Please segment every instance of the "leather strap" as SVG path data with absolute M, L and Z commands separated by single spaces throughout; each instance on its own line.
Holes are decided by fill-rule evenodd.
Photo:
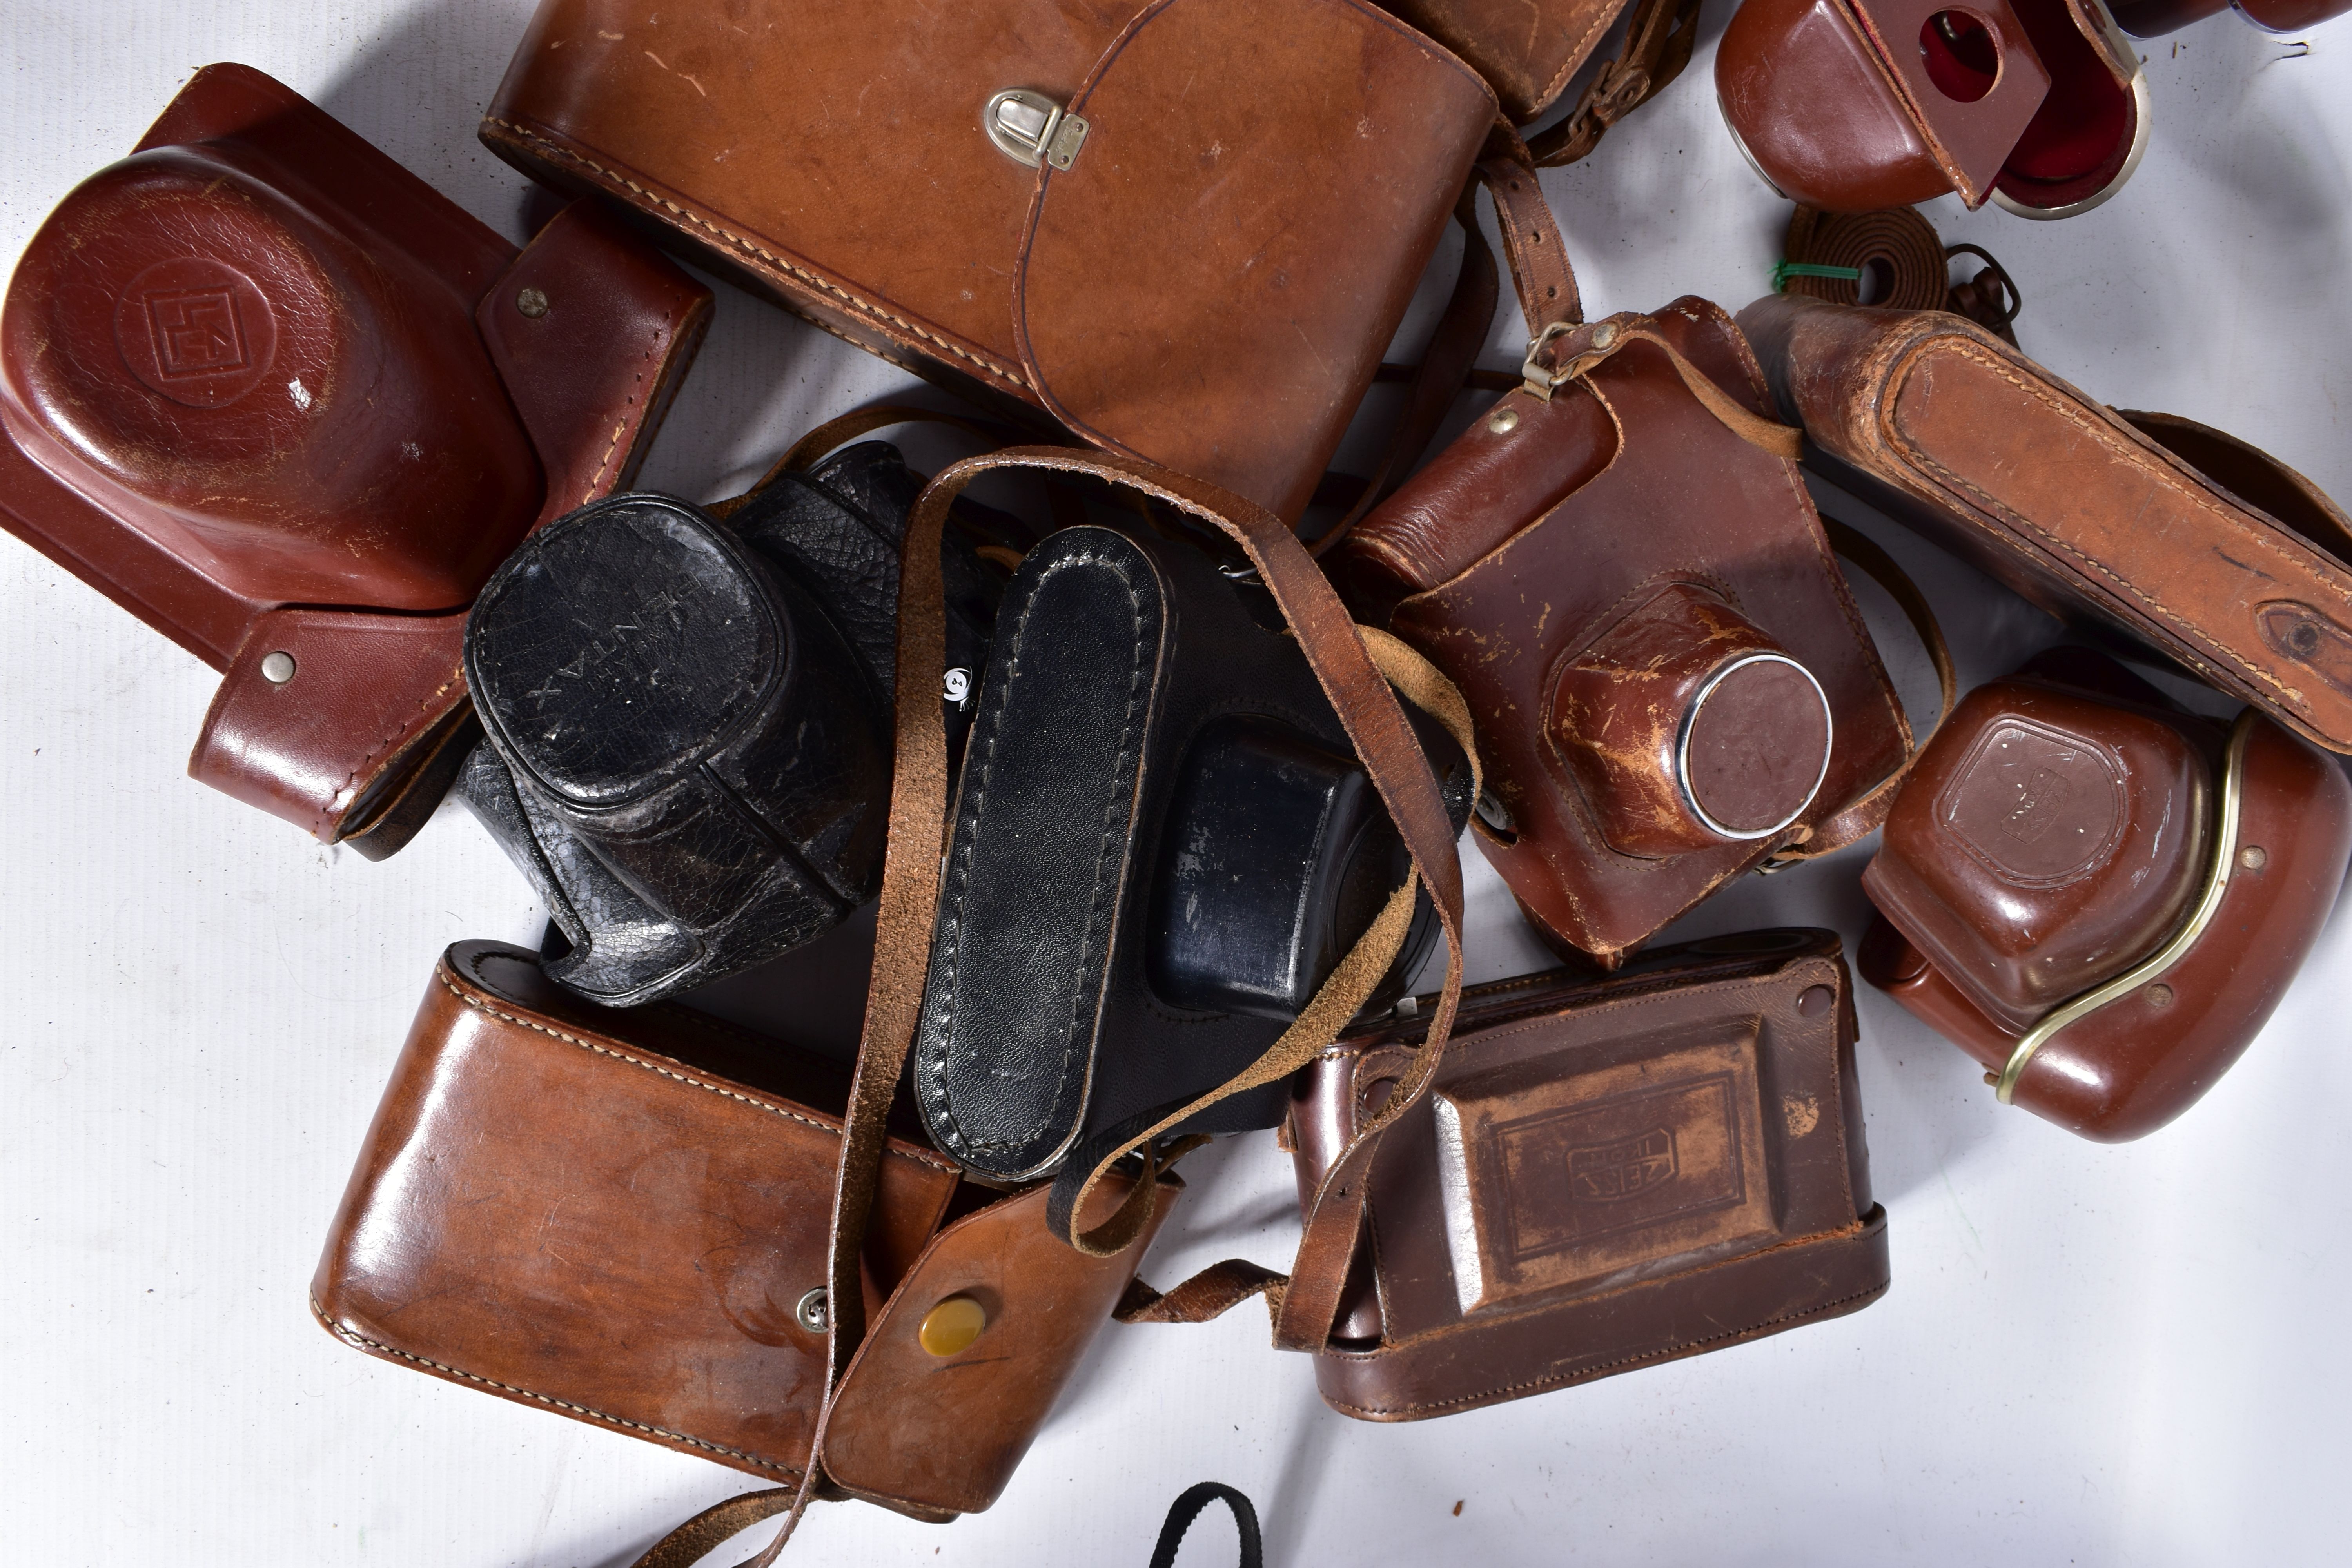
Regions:
M 1576 162 L 1591 153 L 1609 128 L 1674 81 L 1689 62 L 1696 38 L 1701 0 L 1640 0 L 1631 14 L 1624 48 L 1618 58 L 1606 64 L 1590 83 L 1569 115 L 1530 141 L 1533 157 L 1538 167 L 1559 167 Z
M 1263 1549 L 1258 1518 L 1249 1498 L 1235 1489 L 1219 1482 L 1204 1481 L 1187 1489 L 1171 1505 L 1150 1560 L 1150 1568 L 1173 1568 L 1182 1540 L 1193 1521 L 1211 1502 L 1223 1500 L 1233 1511 L 1239 1533 L 1239 1568 L 1263 1568 Z
M 877 430 L 908 424 L 938 424 L 961 430 L 994 447 L 1008 446 L 1020 438 L 1010 427 L 947 412 L 911 405 L 884 404 L 856 410 L 826 422 L 803 436 L 744 493 L 706 505 L 705 510 L 723 520 L 786 473 L 806 472 L 840 446 Z
M 1760 416 L 1734 398 L 1692 363 L 1640 312 L 1622 312 L 1598 322 L 1547 327 L 1533 338 L 1523 371 L 1523 389 L 1547 401 L 1559 386 L 1577 379 L 1638 342 L 1662 351 L 1694 397 L 1737 437 L 1773 456 L 1793 463 L 1801 457 L 1803 431 Z
M 637 1558 L 631 1568 L 691 1568 L 728 1540 L 793 1506 L 796 1488 L 773 1488 L 740 1494 L 709 1508 L 679 1525 Z M 780 1549 L 790 1528 L 789 1522 L 785 1532 L 757 1556 L 743 1563 L 739 1568 L 765 1568 Z
M 1418 366 L 1398 373 L 1411 381 L 1407 405 L 1372 476 L 1362 483 L 1342 519 L 1316 538 L 1311 552 L 1320 558 L 1345 539 L 1358 521 L 1416 468 L 1454 400 L 1478 377 L 1475 361 L 1484 347 L 1500 300 L 1496 265 L 1477 222 L 1475 196 L 1482 186 L 1493 200 L 1516 292 L 1531 337 L 1553 323 L 1580 320 L 1580 302 L 1563 238 L 1540 188 L 1526 145 L 1507 122 L 1497 121 L 1455 206 L 1454 218 L 1464 236 L 1464 253 L 1454 292 Z
M 1821 521 L 1833 550 L 1881 584 L 1903 610 L 1935 664 L 1939 682 L 1939 711 L 1927 736 L 1916 739 L 1902 764 L 1869 793 L 1813 827 L 1804 840 L 1776 852 L 1762 867 L 1768 873 L 1836 852 L 1883 826 L 1907 775 L 1935 732 L 1952 711 L 1958 699 L 1957 675 L 1950 651 L 1931 606 L 1912 579 L 1877 543 L 1846 523 L 1823 514 Z

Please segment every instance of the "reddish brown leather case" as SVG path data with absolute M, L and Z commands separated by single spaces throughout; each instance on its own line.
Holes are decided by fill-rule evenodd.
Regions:
M 752 5 L 667 5 L 652 0 L 543 0 L 481 127 L 487 145 L 538 179 L 624 202 L 665 239 L 850 342 L 1032 420 L 1042 411 L 1092 444 L 1203 478 L 1293 519 L 1303 510 L 1383 355 L 1496 112 L 1488 87 L 1449 52 L 1360 0 L 982 0 L 946 8 L 914 0 L 767 0 Z M 1083 121 L 1084 140 L 1027 166 L 998 147 L 987 121 L 1011 89 Z
M 2338 763 L 2250 709 L 2232 741 L 2220 723 L 2184 714 L 2147 684 L 2098 654 L 2066 648 L 1968 695 L 1906 780 L 1863 886 L 1881 912 L 1860 952 L 1863 973 L 1979 1061 L 2010 1100 L 2084 1136 L 2112 1142 L 2144 1136 L 2189 1109 L 2250 1046 L 2321 934 L 2352 857 L 2352 785 Z
M 1656 950 L 1612 978 L 1560 970 L 1469 990 L 1429 1095 L 1384 1136 L 1373 1171 L 1367 1221 L 1332 1343 L 1316 1358 L 1322 1396 L 1341 1414 L 1383 1421 L 1423 1419 L 1525 1396 L 1737 1343 L 1857 1310 L 1889 1285 L 1885 1212 L 1872 1201 L 1853 1056 L 1856 1025 L 1838 937 L 1826 931 L 1770 931 Z M 1402 1021 L 1327 1049 L 1297 1082 L 1290 1121 L 1301 1194 L 1311 1194 L 1325 1165 L 1402 1068 L 1419 1026 Z
M 1909 755 L 1910 731 L 1794 464 L 1747 444 L 1694 396 L 1661 348 L 1641 342 L 1543 400 L 1516 390 L 1367 519 L 1335 554 L 1334 575 L 1360 619 L 1387 626 L 1438 665 L 1469 701 L 1493 801 L 1481 813 L 1477 840 L 1531 921 L 1555 943 L 1612 963 L 1729 879 L 1802 839 L 1894 773 Z M 1645 321 L 1742 406 L 1769 408 L 1767 388 L 1741 335 L 1718 306 L 1686 297 Z
M 2147 142 L 2149 104 L 2139 62 L 2100 0 L 1986 0 L 1959 8 L 1937 0 L 1746 0 L 1725 32 L 1717 58 L 1717 86 L 1726 122 L 1760 175 L 1791 201 L 1836 212 L 1861 212 L 1915 204 L 1954 191 L 1973 209 L 1990 199 L 2023 217 L 2071 216 L 2103 202 L 2129 178 Z
M 404 844 L 455 775 L 469 714 L 457 657 L 467 604 L 495 565 L 531 527 L 626 482 L 700 341 L 709 293 L 608 217 L 583 205 L 563 211 L 520 253 L 363 141 L 272 79 L 240 65 L 199 70 L 132 153 L 68 195 L 27 247 L 0 314 L 0 522 L 225 675 L 189 764 L 195 778 L 375 858 Z
M 2352 753 L 2352 524 L 2311 482 L 2238 439 L 2171 416 L 2117 412 L 2101 405 L 1974 325 L 1942 311 L 1893 311 L 1774 295 L 1748 306 L 1739 316 L 1788 417 L 1806 427 L 1809 466 L 1914 526 L 2053 615 L 2119 630 L 2326 749 Z
M 824 1381 L 825 1331 L 805 1303 L 827 1276 L 827 1231 L 848 1076 L 843 1068 L 669 1004 L 618 1012 L 582 1001 L 548 981 L 527 951 L 467 942 L 442 958 L 354 1172 L 313 1284 L 313 1310 L 346 1343 L 397 1363 L 771 1478 L 795 1481 L 805 1464 Z M 1044 1224 L 1045 1187 L 1004 1194 L 960 1184 L 954 1165 L 913 1140 L 889 1142 L 865 1253 L 870 1329 L 847 1372 L 827 1435 L 825 1473 L 834 1488 L 928 1519 L 985 1509 L 995 1500 L 1131 1276 L 1140 1245 L 1109 1259 L 1087 1257 L 1055 1240 Z M 937 1310 L 950 1300 L 983 1319 L 976 1338 L 941 1342 Z M 1165 1176 L 1143 1244 L 1171 1208 L 1181 1184 Z

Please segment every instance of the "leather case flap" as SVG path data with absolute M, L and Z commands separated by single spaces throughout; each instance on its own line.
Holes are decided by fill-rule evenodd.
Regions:
M 845 1375 L 827 1434 L 824 1462 L 828 1479 L 860 1495 L 947 1511 L 980 1511 L 998 1497 L 1182 1191 L 1181 1180 L 1163 1175 L 1151 1215 L 1135 1243 L 1112 1258 L 1090 1258 L 1054 1237 L 1045 1222 L 1046 1187 L 1032 1187 L 958 1221 L 935 1237 L 872 1326 Z M 925 1347 L 926 1326 L 943 1301 L 967 1297 L 984 1316 L 984 1327 L 968 1344 L 943 1355 Z M 1116 1173 L 1097 1187 L 1081 1226 L 1102 1224 L 1131 1189 L 1131 1177 Z
M 1095 443 L 1204 478 L 1291 518 L 1302 510 L 1392 336 L 1496 111 L 1491 91 L 1447 51 L 1359 0 L 1167 0 L 1143 14 L 1108 51 L 1069 106 L 1090 128 L 1070 169 L 1043 166 L 1014 290 L 1022 360 L 1042 401 L 1063 422 Z
M 824 1380 L 824 1334 L 803 1326 L 796 1307 L 825 1278 L 827 1223 L 841 1124 L 812 1108 L 841 1091 L 839 1068 L 677 1008 L 653 1007 L 619 1015 L 561 994 L 526 951 L 471 942 L 451 949 L 437 968 L 341 1207 L 313 1287 L 314 1309 L 331 1331 L 357 1348 L 455 1381 L 767 1476 L 792 1479 L 804 1464 Z M 866 1263 L 879 1292 L 908 1270 L 935 1229 L 958 1180 L 947 1161 L 896 1139 L 887 1151 Z

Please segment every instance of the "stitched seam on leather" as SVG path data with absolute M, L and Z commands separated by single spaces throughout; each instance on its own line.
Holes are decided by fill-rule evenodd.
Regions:
M 437 1373 L 540 1403 L 580 1416 L 709 1452 L 741 1459 L 782 1475 L 798 1478 L 800 1469 L 760 1455 L 705 1440 L 671 1429 L 626 1419 L 526 1388 L 488 1378 L 444 1363 L 405 1352 L 367 1337 L 331 1319 L 314 1296 L 310 1300 L 310 1310 L 321 1325 L 341 1341 L 362 1351 L 405 1361 Z
M 341 798 L 374 758 L 414 732 L 423 721 L 421 716 L 452 687 L 464 679 L 462 660 L 448 679 L 418 703 L 418 714 L 402 721 L 380 739 L 362 757 L 321 805 L 314 818 L 310 831 L 314 837 L 322 837 L 336 800 Z
M 1889 1283 L 1884 1280 L 1870 1288 L 1799 1312 L 1787 1314 L 1702 1338 L 1685 1340 L 1641 1354 L 1591 1365 L 1546 1378 L 1498 1385 L 1477 1394 L 1449 1399 L 1396 1405 L 1363 1406 L 1327 1398 L 1327 1403 L 1345 1413 L 1374 1417 L 1408 1411 L 1437 1411 L 1478 1404 L 1499 1396 L 1531 1393 L 1691 1352 L 1785 1325 L 1792 1325 L 1883 1293 Z M 1830 1237 L 1860 1232 L 1859 1223 L 1852 1232 L 1827 1233 Z M 1379 1352 L 1365 1359 L 1378 1364 Z
M 940 938 L 945 993 L 950 999 L 940 1023 L 941 1049 L 929 1067 L 940 1084 L 934 1095 L 939 1123 L 970 1149 L 982 1150 L 1013 1147 L 1028 1139 L 981 1140 L 965 1134 L 943 1089 L 953 1022 L 963 895 L 968 890 L 972 841 L 979 837 L 1004 714 L 1018 674 L 1029 620 L 1040 600 L 1045 579 L 1048 574 L 1082 564 L 1110 567 L 1127 591 L 1131 612 L 1132 641 L 1140 653 L 1144 625 L 1143 612 L 1123 566 L 1103 555 L 1085 552 L 1047 566 L 1023 606 L 1010 639 L 1005 679 L 998 689 L 995 716 L 979 773 L 969 833 L 957 835 L 963 842 L 954 868 L 955 898 L 947 929 Z M 1106 821 L 1096 860 L 1094 897 L 1089 904 L 1087 931 L 1074 967 L 1082 977 L 1104 901 L 1104 860 L 1116 841 L 1123 855 L 1126 837 L 1115 832 L 1116 789 L 1103 809 Z M 1134 748 L 1133 733 L 1144 662 L 1139 657 L 1130 667 L 1129 695 L 1118 756 L 1121 765 Z M 1071 1018 L 1065 1034 L 1057 1079 L 1066 1080 L 1076 1051 L 1083 992 L 1073 996 Z
M 866 301 L 814 273 L 798 266 L 724 225 L 711 221 L 583 154 L 518 123 L 489 114 L 484 121 L 538 145 L 551 155 L 572 161 L 625 188 L 684 221 L 719 237 L 729 246 L 751 254 L 868 316 L 887 322 L 952 354 L 1015 386 L 1028 386 L 1022 377 L 918 325 Z
M 1535 113 L 1538 115 L 1554 102 L 1569 80 L 1588 60 L 1599 36 L 1616 20 L 1621 12 L 1620 7 L 1604 5 L 1596 9 L 1592 23 L 1572 47 L 1563 64 L 1535 101 Z
M 437 981 L 467 1005 L 491 1016 L 597 1054 L 623 1061 L 681 1084 L 704 1090 L 803 1124 L 838 1138 L 841 1128 L 745 1093 L 665 1068 L 636 1056 L 546 1026 L 502 1010 L 467 990 L 443 972 L 436 974 Z M 886 1153 L 953 1174 L 959 1168 L 947 1162 L 929 1158 L 913 1150 L 886 1147 Z
M 1897 420 L 1895 408 L 1888 405 L 1881 416 L 1896 446 L 1914 464 L 1974 497 L 1992 514 L 2011 522 L 2116 585 L 2118 598 L 2126 596 L 2174 625 L 2191 646 L 2271 688 L 2300 711 L 2310 711 L 2313 706 L 2297 689 L 2286 685 L 2267 670 L 2242 661 L 2229 648 L 2212 641 L 2192 622 L 2141 591 L 2131 581 L 2064 540 L 2041 527 L 1925 451 Z M 1920 355 L 1941 351 L 1969 360 L 2044 405 L 2113 454 L 2127 460 L 2143 457 L 2116 441 L 2112 431 L 2089 419 L 2066 402 L 2019 376 L 1967 339 L 1922 344 Z M 2153 481 L 2226 525 L 2239 521 L 2179 481 L 2165 464 L 2148 466 Z M 2232 539 L 2252 542 L 2296 577 L 2306 581 L 2313 575 L 2308 563 L 2300 561 L 2257 528 L 2239 530 Z M 1998 540 L 2000 531 L 1988 529 Z

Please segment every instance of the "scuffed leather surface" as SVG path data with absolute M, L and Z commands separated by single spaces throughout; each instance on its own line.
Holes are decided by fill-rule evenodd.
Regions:
M 619 627 L 649 626 L 643 606 L 683 597 L 663 584 L 660 563 L 696 566 L 716 595 L 703 616 L 671 626 L 669 645 L 588 700 L 570 737 L 593 767 L 559 757 L 522 722 L 498 726 L 467 768 L 464 795 L 542 899 L 572 950 L 548 962 L 551 974 L 585 994 L 625 1005 L 751 968 L 823 933 L 870 897 L 879 873 L 901 538 L 920 482 L 889 444 L 866 441 L 835 455 L 809 474 L 779 475 L 718 522 L 680 503 L 646 500 L 663 524 L 638 544 L 611 540 L 584 557 L 597 574 L 564 583 L 541 613 L 554 616 L 562 653 L 610 679 L 628 665 Z M 941 561 L 949 585 L 948 657 L 982 667 L 1003 574 L 978 558 L 966 531 L 950 531 Z M 970 697 L 940 700 L 952 734 L 969 725 Z M 579 647 L 575 616 L 617 629 Z M 967 504 L 959 517 L 989 532 L 988 510 Z M 630 528 L 618 500 L 599 527 Z M 657 612 L 655 620 L 691 615 L 682 602 Z
M 825 1203 L 841 1134 L 836 1110 L 801 1097 L 835 1082 L 837 1071 L 796 1060 L 791 1048 L 667 1009 L 649 1039 L 637 1020 L 568 1002 L 521 950 L 477 942 L 454 947 L 437 967 L 346 1192 L 312 1288 L 319 1316 L 348 1344 L 427 1372 L 758 1473 L 791 1477 L 804 1464 L 824 1373 L 824 1342 L 793 1318 L 795 1302 L 825 1278 Z M 936 1226 L 956 1184 L 952 1167 L 927 1151 L 895 1142 L 885 1160 L 871 1258 L 905 1268 Z M 782 1092 L 713 1069 L 752 1058 Z
M 1955 183 L 1842 0 L 1744 0 L 1726 28 L 1716 59 L 1716 83 L 1726 122 L 1766 181 L 1789 200 L 1834 212 L 1864 212 L 1914 205 L 1955 189 Z
M 1793 464 L 1744 443 L 1692 396 L 1662 352 L 1636 343 L 1556 393 L 1548 407 L 1520 391 L 1506 396 L 1520 423 L 1500 437 L 1484 422 L 1370 517 L 1342 552 L 1382 552 L 1376 576 L 1415 591 L 1397 606 L 1390 626 L 1446 673 L 1470 702 L 1489 784 L 1514 824 L 1507 837 L 1482 825 L 1478 842 L 1531 920 L 1556 942 L 1611 963 L 1811 824 L 1830 818 L 1891 774 L 1908 753 L 1909 729 Z M 1560 749 L 1553 704 L 1560 669 L 1629 611 L 1675 582 L 1715 595 L 1812 673 L 1829 700 L 1833 727 L 1829 769 L 1805 814 L 1782 835 L 1663 856 L 1620 853 Z M 1739 332 L 1716 305 L 1686 297 L 1650 318 L 1700 371 L 1749 407 L 1767 407 L 1768 391 Z M 1591 475 L 1563 496 L 1556 487 L 1575 475 Z
M 1826 931 L 1782 931 L 1719 938 L 1649 952 L 1612 978 L 1562 970 L 1471 990 L 1432 1093 L 1383 1139 L 1375 1164 L 1359 1268 L 1368 1260 L 1375 1294 L 1358 1289 L 1350 1326 L 1378 1342 L 1331 1346 L 1317 1356 L 1318 1386 L 1332 1408 L 1364 1420 L 1417 1420 L 1513 1399 L 1750 1340 L 1861 1309 L 1888 1286 L 1884 1213 L 1871 1203 L 1853 1077 L 1854 1016 L 1838 937 Z M 1642 1095 L 1661 1100 L 1657 1116 L 1632 1113 L 1636 1137 L 1561 1154 L 1564 1179 L 1532 1184 L 1473 1182 L 1451 1197 L 1440 1179 L 1439 1106 L 1461 1104 L 1520 1138 L 1624 1114 L 1614 1109 Z M 1297 1117 L 1302 1192 L 1320 1176 L 1314 1166 L 1384 1094 L 1419 1026 L 1400 1022 L 1339 1043 L 1303 1084 Z M 1567 1241 L 1529 1245 L 1493 1280 L 1494 1302 L 1465 1311 L 1448 1235 L 1465 1205 L 1489 1260 L 1511 1258 L 1513 1228 L 1560 1230 Z M 1730 1187 L 1698 1168 L 1696 1133 L 1738 1129 L 1723 1158 L 1748 1178 Z M 1734 1065 L 1696 1073 L 1683 1062 L 1727 1056 Z M 1685 1202 L 1676 1183 L 1716 1182 Z M 1667 1104 L 1675 1095 L 1696 1100 L 1678 1117 Z M 1598 1206 L 1601 1219 L 1579 1221 L 1580 1205 Z M 1642 1183 L 1627 1189 L 1619 1178 L 1638 1168 Z
M 1294 519 L 1304 510 L 1395 331 L 1496 114 L 1492 91 L 1454 57 L 1375 9 L 1351 0 L 1175 0 L 1148 11 L 1109 48 L 1069 106 L 1092 127 L 1073 168 L 1042 170 L 1014 287 L 1013 321 L 1020 360 L 1034 394 L 1068 427 L 1098 446 L 1188 471 Z
M 1802 424 L 1816 451 L 1806 460 L 2034 603 L 2062 616 L 2115 627 L 2328 750 L 2352 752 L 2352 568 L 2265 513 L 2252 509 L 2107 408 L 1968 321 L 1942 312 L 1897 312 L 1770 295 L 1740 312 L 1787 419 Z
M 1005 1179 L 1051 1171 L 1079 1139 L 1214 1089 L 1259 1057 L 1282 1033 L 1284 1019 L 1178 1007 L 1153 991 L 1149 976 L 1150 885 L 1181 769 L 1198 735 L 1224 715 L 1254 714 L 1339 757 L 1353 751 L 1297 644 L 1259 622 L 1233 586 L 1193 551 L 1143 534 L 1092 526 L 1058 532 L 1030 553 L 1007 596 L 958 794 L 912 1071 L 918 1105 L 936 1143 L 969 1167 Z M 1238 1131 L 1275 1124 L 1284 1099 L 1276 1084 L 1229 1099 L 1195 1119 L 1194 1131 Z M 1297 898 L 1295 881 L 1269 875 L 1263 894 L 1286 905 Z M 1463 811 L 1463 766 L 1448 805 Z
M 1557 100 L 1626 7 L 1630 0 L 1383 0 L 1386 7 L 1459 56 L 1490 84 L 1508 118 L 1521 125 L 1538 118 Z
M 566 213 L 519 256 L 512 247 L 300 97 L 247 67 L 200 70 L 126 159 L 67 197 L 19 270 L 6 314 L 7 527 L 226 674 L 190 762 L 192 775 L 329 840 L 363 833 L 373 857 L 396 849 L 447 781 L 436 748 L 462 720 L 466 694 L 446 626 L 519 537 L 551 512 L 544 475 L 577 475 L 585 500 L 634 462 L 698 341 L 709 292 L 607 219 Z M 547 282 L 570 309 L 552 322 L 562 364 L 487 346 L 476 322 L 515 275 Z M 259 662 L 281 650 L 297 658 L 297 679 L 281 689 L 260 679 Z M 157 356 L 191 354 L 216 368 L 201 375 Z M 388 612 L 423 613 L 405 629 Z
M 505 763 L 534 848 L 509 842 L 517 863 L 553 879 L 568 895 L 550 907 L 574 949 L 552 965 L 553 977 L 584 994 L 624 1005 L 759 963 L 829 929 L 871 895 L 878 877 L 889 746 L 886 700 L 809 585 L 761 559 L 724 526 L 682 502 L 635 495 L 599 503 L 541 532 L 490 584 L 468 625 L 467 666 L 490 745 Z M 511 834 L 517 814 L 486 798 L 484 822 Z
M 481 125 L 484 142 L 537 179 L 626 203 L 693 252 L 849 340 L 929 375 L 1086 421 L 1106 441 L 1296 516 L 1371 378 L 1496 110 L 1492 97 L 1465 66 L 1360 0 L 1286 0 L 1276 10 L 1238 0 L 1009 0 L 943 8 L 912 0 L 845 7 L 825 0 L 778 0 L 749 13 L 632 0 L 543 0 Z M 1069 178 L 1098 194 L 1087 207 L 1119 226 L 1102 231 L 1068 208 L 1079 230 L 1049 265 L 1068 284 L 1050 304 L 1015 283 L 1030 248 L 1033 204 L 1048 181 L 995 149 L 979 121 L 997 91 L 1027 88 L 1066 106 L 1091 80 L 1119 79 L 1113 47 L 1139 22 L 1139 36 L 1179 31 L 1194 41 L 1104 112 Z M 1329 363 L 1322 373 L 1295 342 L 1302 331 Z M 1034 361 L 1016 321 L 1054 346 Z M 1188 91 L 1190 84 L 1232 80 L 1233 93 Z

